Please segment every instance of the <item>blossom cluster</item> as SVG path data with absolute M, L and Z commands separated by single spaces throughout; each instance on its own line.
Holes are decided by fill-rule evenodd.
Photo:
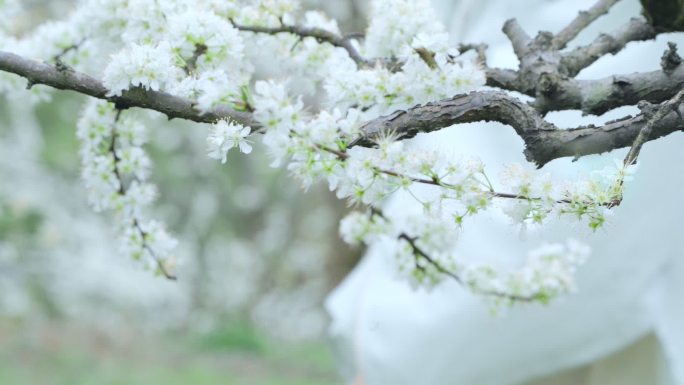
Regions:
M 380 58 L 392 57 L 401 62 L 401 71 L 393 71 L 387 68 L 373 68 L 348 71 L 345 67 L 340 68 L 325 84 L 329 101 L 332 105 L 345 106 L 354 105 L 358 108 L 371 109 L 377 114 L 382 114 L 428 102 L 442 99 L 480 87 L 485 83 L 484 73 L 476 62 L 469 60 L 458 60 L 459 52 L 450 44 L 448 34 L 427 0 L 378 0 L 371 3 L 371 20 L 362 49 L 369 57 Z
M 466 285 L 475 293 L 486 294 L 505 301 L 517 300 L 546 302 L 557 296 L 571 292 L 575 289 L 574 275 L 576 268 L 584 262 L 589 252 L 588 248 L 572 239 L 565 244 L 546 244 L 530 251 L 523 265 L 515 271 L 489 264 L 472 263 L 472 259 L 459 253 L 457 243 L 468 218 L 482 211 L 499 209 L 524 228 L 529 225 L 541 226 L 551 218 L 563 216 L 583 220 L 594 231 L 603 224 L 610 205 L 622 196 L 622 183 L 634 169 L 620 164 L 616 168 L 604 171 L 578 183 L 568 184 L 572 189 L 553 187 L 564 183 L 552 183 L 547 175 L 537 176 L 519 166 L 512 166 L 505 170 L 501 179 L 511 178 L 509 194 L 495 191 L 481 164 L 472 160 L 439 165 L 438 154 L 415 153 L 401 149 L 400 142 L 394 142 L 395 154 L 402 154 L 389 163 L 395 167 L 373 171 L 374 164 L 381 164 L 382 160 L 368 162 L 367 176 L 376 191 L 388 191 L 405 190 L 421 204 L 422 210 L 419 214 L 389 213 L 378 214 L 379 203 L 370 198 L 366 203 L 373 207 L 369 213 L 353 212 L 342 221 L 340 231 L 343 239 L 350 244 L 373 244 L 380 241 L 385 245 L 392 245 L 397 259 L 398 272 L 417 286 L 431 287 L 450 277 Z M 404 157 L 414 160 L 411 166 L 400 168 Z M 375 149 L 377 158 L 385 159 L 389 154 Z M 418 189 L 416 184 L 426 184 L 429 189 Z
M 351 146 L 360 133 L 361 111 L 350 108 L 345 116 L 339 110 L 323 111 L 314 116 L 306 116 L 301 98 L 288 97 L 284 84 L 271 82 L 258 82 L 254 98 L 255 116 L 267 130 L 263 139 L 278 163 L 288 160 L 288 169 L 307 187 L 317 180 L 325 180 L 338 197 L 347 199 L 353 204 L 370 206 L 373 212 L 381 207 L 386 197 L 399 190 L 406 191 L 417 200 L 423 209 L 420 215 L 410 219 L 393 219 L 392 213 L 379 219 L 373 214 L 369 220 L 355 213 L 341 224 L 341 235 L 347 242 L 373 244 L 380 239 L 394 241 L 399 269 L 415 284 L 433 286 L 449 276 L 456 277 L 475 292 L 511 299 L 545 301 L 573 290 L 575 268 L 583 262 L 588 252 L 586 248 L 573 241 L 563 245 L 545 245 L 529 253 L 525 266 L 514 272 L 501 271 L 492 266 L 469 264 L 456 257 L 453 250 L 466 219 L 481 212 L 498 208 L 522 226 L 543 225 L 552 217 L 564 216 L 586 221 L 589 227 L 595 230 L 605 222 L 605 216 L 616 200 L 621 199 L 624 183 L 634 171 L 634 166 L 626 167 L 619 162 L 614 169 L 597 173 L 579 182 L 553 182 L 549 176 L 514 165 L 508 166 L 501 177 L 503 190 L 495 189 L 481 162 L 473 159 L 459 160 L 440 152 L 415 149 L 398 140 L 389 133 L 378 140 L 374 148 Z
M 114 212 L 121 240 L 122 251 L 136 260 L 141 260 L 168 277 L 173 277 L 171 271 L 175 263 L 173 253 L 177 241 L 168 234 L 161 222 L 146 219 L 144 211 L 145 207 L 151 204 L 156 195 L 156 188 L 148 180 L 151 161 L 142 147 L 146 141 L 145 126 L 115 108 L 110 102 L 90 101 L 78 123 L 77 135 L 81 143 L 82 176 L 92 206 L 97 211 L 110 211 Z
M 354 211 L 342 220 L 340 230 L 345 241 L 352 244 L 364 243 L 369 245 L 381 241 L 385 245 L 392 245 L 397 261 L 397 272 L 407 278 L 414 287 L 432 287 L 449 278 L 453 278 L 465 285 L 473 292 L 490 296 L 500 303 L 510 303 L 514 301 L 535 301 L 546 302 L 558 296 L 575 290 L 574 275 L 577 267 L 584 263 L 589 254 L 589 248 L 571 239 L 564 244 L 545 244 L 529 252 L 522 266 L 516 269 L 505 268 L 490 264 L 470 262 L 454 248 L 454 240 L 458 238 L 461 228 L 452 222 L 444 221 L 439 213 L 429 212 L 411 216 L 407 226 L 402 226 L 385 215 L 380 215 L 376 212 L 365 213 Z
M 283 164 L 307 188 L 316 181 L 326 181 L 337 196 L 355 205 L 368 207 L 370 214 L 353 213 L 341 223 L 342 238 L 351 243 L 393 242 L 399 271 L 416 285 L 432 286 L 451 276 L 475 292 L 503 298 L 545 301 L 573 289 L 573 270 L 584 260 L 588 250 L 575 243 L 545 245 L 530 252 L 524 265 L 515 272 L 470 262 L 458 253 L 458 237 L 470 217 L 489 210 L 500 210 L 523 228 L 544 225 L 553 217 L 576 218 L 595 230 L 605 223 L 607 212 L 620 201 L 634 167 L 619 166 L 572 183 L 563 183 L 513 164 L 502 173 L 500 186 L 495 186 L 480 160 L 458 158 L 442 152 L 418 150 L 391 132 L 380 133 L 373 148 L 357 146 L 364 122 L 401 109 L 454 96 L 484 86 L 486 77 L 477 60 L 457 51 L 427 0 L 374 0 L 370 2 L 370 23 L 364 37 L 343 36 L 337 23 L 320 12 L 304 11 L 297 0 L 83 0 L 74 13 L 63 21 L 46 23 L 24 38 L 2 37 L 0 47 L 20 54 L 68 66 L 100 76 L 111 98 L 136 90 L 162 92 L 185 98 L 202 114 L 224 107 L 250 113 L 259 127 L 247 127 L 230 120 L 219 120 L 208 127 L 207 156 L 225 163 L 232 148 L 248 155 L 252 151 L 250 134 L 260 133 L 275 165 Z M 111 103 L 90 103 L 80 119 L 78 135 L 82 142 L 83 178 L 95 209 L 115 211 L 126 253 L 155 263 L 164 273 L 175 242 L 158 222 L 143 219 L 143 208 L 152 202 L 156 189 L 148 182 L 150 162 L 143 149 L 144 129 L 131 114 L 117 110 Z M 399 190 L 414 197 L 422 211 L 409 218 L 380 211 L 386 198 Z M 350 43 L 347 48 L 315 36 L 301 36 L 292 31 L 295 26 L 324 31 Z

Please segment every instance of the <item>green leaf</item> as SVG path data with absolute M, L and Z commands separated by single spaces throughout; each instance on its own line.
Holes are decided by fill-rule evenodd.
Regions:
M 643 14 L 649 22 L 651 24 L 658 29 L 670 31 L 684 30 L 684 0 L 640 0 L 643 8 Z

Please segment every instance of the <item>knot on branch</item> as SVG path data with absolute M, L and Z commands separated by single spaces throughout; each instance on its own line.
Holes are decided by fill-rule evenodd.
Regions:
M 553 42 L 554 36 L 551 32 L 545 31 L 539 31 L 537 35 L 534 40 L 534 45 L 536 45 L 536 48 L 540 50 L 544 50 L 544 51 L 553 49 Z
M 554 93 L 558 90 L 561 79 L 559 75 L 555 73 L 550 73 L 546 72 L 541 74 L 537 86 L 537 91 L 542 94 L 546 96 L 550 95 Z
M 677 51 L 677 45 L 673 42 L 668 42 L 668 49 L 666 50 L 661 58 L 661 66 L 664 72 L 669 75 L 682 63 L 682 59 L 679 55 Z
M 623 88 L 628 86 L 631 85 L 631 81 L 629 77 L 625 76 L 614 76 L 613 79 L 613 84 L 615 85 Z
M 638 102 L 637 106 L 646 119 L 651 119 L 658 110 L 659 106 L 644 100 Z
M 68 71 L 72 71 L 73 73 L 73 69 L 68 65 L 59 59 L 57 59 L 55 63 L 55 68 L 60 72 Z

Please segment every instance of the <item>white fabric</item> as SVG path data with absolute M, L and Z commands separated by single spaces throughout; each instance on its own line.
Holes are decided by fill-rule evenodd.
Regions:
M 525 383 L 525 385 L 619 385 L 672 384 L 664 358 L 661 344 L 655 335 L 650 334 L 628 347 L 607 357 L 581 367 L 568 370 Z
M 594 234 L 582 227 L 560 223 L 522 239 L 504 216 L 493 214 L 467 224 L 460 249 L 464 255 L 493 258 L 503 263 L 524 255 L 526 251 L 546 240 L 562 240 L 572 236 L 592 245 L 592 257 L 579 273 L 579 293 L 546 306 L 520 306 L 494 317 L 484 302 L 450 281 L 429 292 L 413 289 L 396 276 L 393 259 L 380 246 L 370 249 L 362 262 L 331 295 L 326 304 L 332 318 L 330 333 L 340 364 L 350 383 L 373 385 L 444 385 L 453 384 L 498 385 L 517 384 L 582 365 L 590 364 L 637 341 L 649 333 L 655 333 L 665 353 L 667 369 L 679 384 L 684 384 L 684 251 L 682 224 L 684 180 L 684 135 L 678 134 L 645 145 L 635 181 L 628 186 L 625 199 L 605 228 Z M 581 10 L 591 6 L 595 0 L 463 0 L 457 1 L 435 0 L 457 42 L 487 42 L 490 66 L 516 68 L 517 62 L 500 29 L 506 19 L 516 17 L 531 35 L 540 30 L 558 31 Z M 522 142 L 508 126 L 482 123 L 454 127 L 417 138 L 414 145 L 478 155 L 492 171 L 509 162 L 524 162 Z M 613 74 L 657 69 L 667 41 L 684 42 L 680 35 L 670 35 L 653 42 L 633 43 L 616 57 L 605 57 L 579 76 L 593 79 Z M 544 168 L 561 179 L 611 164 L 614 158 L 624 158 L 624 149 L 607 155 L 585 157 L 574 163 L 568 159 L 556 160 Z M 639 13 L 638 0 L 626 0 L 579 37 L 581 42 L 590 41 L 599 31 L 609 31 Z M 623 107 L 600 118 L 582 118 L 579 112 L 553 113 L 548 118 L 563 127 L 602 122 L 635 111 Z M 416 204 L 409 198 L 397 195 L 388 204 L 387 211 Z M 642 384 L 665 385 L 668 380 L 645 373 Z M 603 385 L 609 383 L 609 371 L 600 376 Z

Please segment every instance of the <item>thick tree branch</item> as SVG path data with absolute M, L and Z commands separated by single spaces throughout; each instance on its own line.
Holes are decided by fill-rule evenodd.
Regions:
M 25 58 L 8 52 L 0 51 L 0 71 L 13 73 L 27 79 L 30 85 L 43 84 L 61 90 L 71 90 L 82 94 L 109 101 L 121 108 L 138 107 L 157 111 L 167 115 L 168 119 L 179 118 L 198 122 L 211 123 L 221 119 L 230 119 L 244 125 L 250 126 L 254 129 L 259 128 L 259 124 L 254 121 L 249 113 L 235 110 L 227 106 L 221 106 L 203 114 L 197 110 L 191 100 L 165 93 L 137 88 L 126 91 L 120 96 L 108 96 L 106 87 L 98 80 L 84 73 L 78 72 L 68 68 L 56 66 Z
M 565 48 L 567 44 L 571 41 L 584 29 L 601 16 L 607 13 L 611 7 L 620 0 L 599 0 L 593 7 L 586 11 L 580 11 L 579 15 L 567 26 L 557 34 L 553 40 L 553 44 L 554 48 L 559 50 Z
M 567 130 L 541 131 L 530 132 L 524 139 L 526 144 L 525 156 L 540 167 L 554 159 L 565 157 L 573 157 L 577 158 L 588 155 L 604 153 L 615 149 L 628 147 L 632 145 L 648 120 L 646 116 L 642 114 L 633 117 L 628 117 L 607 123 L 602 126 L 585 126 Z M 678 131 L 684 130 L 684 121 L 681 117 L 682 109 L 681 105 L 654 124 L 650 133 L 645 141 L 651 141 Z
M 534 108 L 503 92 L 491 91 L 487 92 L 475 92 L 465 95 L 459 95 L 450 99 L 415 107 L 373 120 L 362 127 L 365 137 L 354 144 L 372 146 L 374 138 L 383 133 L 392 132 L 404 138 L 410 138 L 421 132 L 432 132 L 455 124 L 482 121 L 495 121 L 511 126 L 526 144 L 525 154 L 527 159 L 541 167 L 552 160 L 563 157 L 578 157 L 606 152 L 615 149 L 631 146 L 648 120 L 643 114 L 606 123 L 603 127 L 585 126 L 566 130 L 560 129 L 544 120 Z M 681 106 L 653 124 L 652 130 L 646 141 L 655 139 L 683 129 L 684 122 L 679 114 Z
M 560 130 L 544 120 L 534 108 L 504 92 L 489 91 L 472 93 L 394 113 L 369 122 L 362 128 L 366 136 L 354 144 L 361 145 L 372 145 L 373 138 L 382 132 L 391 131 L 397 133 L 405 139 L 414 136 L 419 132 L 430 132 L 459 123 L 483 121 L 496 121 L 513 127 L 526 144 L 527 159 L 541 166 L 554 159 L 567 156 L 580 156 L 599 153 L 631 145 L 645 123 L 643 115 L 614 122 L 601 127 L 582 127 L 570 130 Z M 250 113 L 237 111 L 228 107 L 220 107 L 203 115 L 194 108 L 192 101 L 161 92 L 150 91 L 138 88 L 124 92 L 121 97 L 107 96 L 107 90 L 101 82 L 86 74 L 31 60 L 9 53 L 0 51 L 0 70 L 10 72 L 27 78 L 30 84 L 43 84 L 59 89 L 70 90 L 112 102 L 121 108 L 138 107 L 162 112 L 170 118 L 179 118 L 200 122 L 213 122 L 219 119 L 231 119 L 256 129 L 260 127 L 252 118 Z M 681 118 L 673 111 L 655 124 L 647 140 L 655 139 L 681 129 Z M 684 69 L 678 68 L 672 73 L 684 80 Z M 642 84 L 649 84 L 655 74 L 649 74 Z M 665 78 L 655 82 L 656 87 L 661 83 L 666 84 Z M 651 94 L 660 95 L 654 87 Z M 641 98 L 643 93 L 635 93 Z
M 460 95 L 444 100 L 414 107 L 407 110 L 397 111 L 390 115 L 378 118 L 367 123 L 362 128 L 365 138 L 357 143 L 363 145 L 372 145 L 374 139 L 386 133 L 393 133 L 402 138 L 410 138 L 421 132 L 425 133 L 435 131 L 459 123 L 468 123 L 482 121 L 496 121 L 513 127 L 520 136 L 525 136 L 529 130 L 551 130 L 556 129 L 553 125 L 545 121 L 533 108 L 516 98 L 504 92 L 496 91 L 483 91 Z
M 616 1 L 600 1 L 590 10 L 582 14 L 557 36 L 542 32 L 534 39 L 530 39 L 514 20 L 509 20 L 504 27 L 504 31 L 508 36 L 520 61 L 519 71 L 490 68 L 486 69 L 487 85 L 519 92 L 536 98 L 532 105 L 542 114 L 556 110 L 579 109 L 588 114 L 601 114 L 613 108 L 626 105 L 634 105 L 643 100 L 655 103 L 659 103 L 672 97 L 681 87 L 684 82 L 684 69 L 676 63 L 668 62 L 668 66 L 662 70 L 639 74 L 613 76 L 608 78 L 595 80 L 574 80 L 577 73 L 608 53 L 615 53 L 625 47 L 628 42 L 652 39 L 658 34 L 642 17 L 633 19 L 612 33 L 602 35 L 589 45 L 581 47 L 564 54 L 557 48 L 559 44 L 580 31 L 576 28 L 584 27 L 600 13 Z
M 544 113 L 551 111 L 574 109 L 579 109 L 587 114 L 600 115 L 614 108 L 627 105 L 635 105 L 640 101 L 647 101 L 653 103 L 660 103 L 670 98 L 684 87 L 684 66 L 678 65 L 678 67 L 648 72 L 625 75 L 616 75 L 601 79 L 591 80 L 579 80 L 571 79 L 558 81 L 554 92 L 539 96 L 532 104 L 539 112 Z

